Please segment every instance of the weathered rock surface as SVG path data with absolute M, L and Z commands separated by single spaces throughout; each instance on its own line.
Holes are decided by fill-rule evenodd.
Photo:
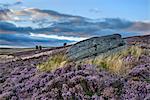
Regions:
M 99 55 L 103 53 L 106 53 L 110 51 L 118 51 L 117 47 L 118 48 L 121 48 L 126 45 L 125 41 L 120 37 L 122 36 L 118 34 L 114 34 L 112 35 L 105 36 L 99 37 L 95 37 L 85 40 L 82 41 L 75 44 L 68 50 L 67 55 L 70 60 L 77 60 L 85 58 Z M 115 49 L 117 50 L 114 50 Z

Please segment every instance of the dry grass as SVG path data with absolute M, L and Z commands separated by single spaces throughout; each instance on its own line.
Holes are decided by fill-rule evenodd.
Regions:
M 130 47 L 129 47 L 126 49 L 122 51 L 121 51 L 120 55 L 121 53 L 122 57 L 126 56 L 131 55 L 137 58 L 137 61 L 143 52 L 143 49 L 137 46 L 132 46 Z
M 89 64 L 98 65 L 96 66 L 101 67 L 108 70 L 108 71 L 118 74 L 125 74 L 128 70 L 132 68 L 137 61 L 138 61 L 140 56 L 142 55 L 143 51 L 142 49 L 136 46 L 132 46 L 127 48 L 126 49 L 121 51 L 117 53 L 112 54 L 108 56 L 99 56 L 93 59 L 89 59 L 85 61 L 81 62 L 85 64 Z M 131 60 L 128 61 L 124 60 L 125 58 L 129 56 L 129 55 L 133 58 L 131 62 Z
M 64 54 L 57 54 L 55 55 L 51 57 L 50 57 L 48 61 L 38 65 L 37 68 L 41 71 L 52 71 L 56 69 L 65 65 L 68 61 Z
M 99 68 L 103 68 L 109 71 L 117 74 L 121 74 L 125 73 L 134 66 L 134 64 L 138 61 L 139 57 L 143 54 L 143 50 L 140 48 L 136 46 L 132 46 L 130 47 L 129 47 L 117 53 L 112 54 L 107 56 L 97 56 L 96 58 L 92 58 L 87 60 L 83 59 L 82 61 L 76 62 L 76 64 L 92 64 L 98 66 Z M 50 57 L 48 61 L 41 64 L 37 66 L 38 69 L 42 71 L 47 71 L 54 70 L 60 67 L 62 67 L 66 64 L 70 63 L 67 59 L 65 55 L 66 54 L 59 54 L 55 55 L 51 57 Z M 123 60 L 127 58 L 129 55 L 133 58 L 132 61 L 128 60 L 130 61 Z

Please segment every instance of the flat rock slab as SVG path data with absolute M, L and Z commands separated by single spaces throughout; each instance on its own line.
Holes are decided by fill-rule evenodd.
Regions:
M 70 60 L 78 60 L 90 57 L 97 56 L 101 54 L 107 53 L 107 52 L 112 50 L 113 52 L 113 49 L 119 48 L 125 46 L 126 44 L 124 40 L 124 39 L 121 38 L 121 35 L 117 34 L 112 34 L 114 35 L 110 35 L 99 37 L 95 37 L 85 40 L 79 42 L 73 45 L 67 52 L 67 56 L 69 59 Z

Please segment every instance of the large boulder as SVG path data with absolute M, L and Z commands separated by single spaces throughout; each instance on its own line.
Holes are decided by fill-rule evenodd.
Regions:
M 117 48 L 121 48 L 125 46 L 126 45 L 125 41 L 121 38 L 121 35 L 117 34 L 112 34 L 114 35 L 110 35 L 99 37 L 95 37 L 85 40 L 79 42 L 75 44 L 67 51 L 67 55 L 70 61 L 71 60 L 78 60 L 90 57 L 98 56 L 98 55 L 106 53 L 111 51 L 115 52 L 113 51 L 118 51 L 119 49 Z

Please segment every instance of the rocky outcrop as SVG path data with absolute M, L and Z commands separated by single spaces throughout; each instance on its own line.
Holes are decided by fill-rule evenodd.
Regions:
M 126 43 L 125 42 L 121 37 L 122 36 L 118 34 L 114 34 L 112 35 L 105 36 L 99 37 L 95 37 L 79 42 L 75 44 L 68 50 L 67 55 L 70 60 L 77 60 L 90 57 L 96 56 L 101 54 L 106 53 L 110 51 L 118 51 L 118 48 L 123 48 L 121 47 L 125 46 Z

